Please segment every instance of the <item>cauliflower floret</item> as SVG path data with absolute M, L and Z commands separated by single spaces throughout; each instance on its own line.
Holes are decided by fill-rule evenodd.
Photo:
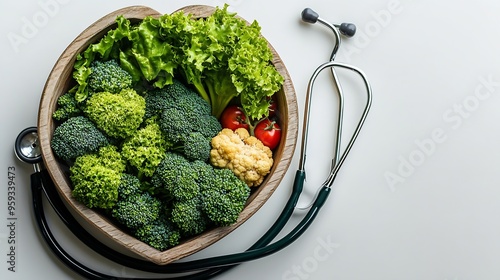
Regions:
M 270 171 L 273 164 L 272 151 L 254 136 L 250 136 L 249 132 L 246 129 L 240 128 L 233 131 L 230 129 L 224 129 L 216 136 L 211 140 L 212 148 L 210 158 L 211 164 L 217 167 L 231 169 L 235 175 L 245 182 L 250 187 L 254 187 L 258 186 L 263 182 L 264 178 Z

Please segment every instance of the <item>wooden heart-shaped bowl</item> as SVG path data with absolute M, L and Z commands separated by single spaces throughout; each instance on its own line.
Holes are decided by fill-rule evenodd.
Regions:
M 98 238 L 104 238 L 106 243 L 112 247 L 161 265 L 166 264 L 192 254 L 214 243 L 235 229 L 251 217 L 265 203 L 275 190 L 284 176 L 290 164 L 295 149 L 298 130 L 298 115 L 297 102 L 294 88 L 288 72 L 283 62 L 273 47 L 269 45 L 274 55 L 273 64 L 285 79 L 281 90 L 276 94 L 277 98 L 279 123 L 282 129 L 282 138 L 280 144 L 273 152 L 274 165 L 264 181 L 258 188 L 254 189 L 236 223 L 230 226 L 216 228 L 201 234 L 165 251 L 159 251 L 140 241 L 121 229 L 105 216 L 87 207 L 74 199 L 71 194 L 72 190 L 67 168 L 54 154 L 51 148 L 51 141 L 55 126 L 52 115 L 56 108 L 58 97 L 69 90 L 74 82 L 72 76 L 73 68 L 77 54 L 83 51 L 91 44 L 99 40 L 109 30 L 116 26 L 115 20 L 117 16 L 122 15 L 132 21 L 139 21 L 147 16 L 160 17 L 161 13 L 148 7 L 140 6 L 133 6 L 117 10 L 101 18 L 82 32 L 65 50 L 55 64 L 46 82 L 40 102 L 38 116 L 38 134 L 45 166 L 59 193 L 68 208 L 83 225 Z M 192 14 L 194 18 L 206 17 L 213 13 L 216 8 L 208 6 L 195 5 L 182 8 L 183 12 Z

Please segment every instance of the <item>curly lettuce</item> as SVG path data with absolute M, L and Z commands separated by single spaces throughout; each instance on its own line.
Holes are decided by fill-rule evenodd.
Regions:
M 163 15 L 157 18 L 147 17 L 135 25 L 121 15 L 116 19 L 117 27 L 111 30 L 98 42 L 89 46 L 83 53 L 78 56 L 75 64 L 74 77 L 79 85 L 75 96 L 78 101 L 84 101 L 88 96 L 87 79 L 91 72 L 89 65 L 95 59 L 103 60 L 117 59 L 122 67 L 132 75 L 135 85 L 144 80 L 158 88 L 173 83 L 174 77 L 183 79 L 194 88 L 211 106 L 213 115 L 218 118 L 229 103 L 237 97 L 249 119 L 259 119 L 267 115 L 270 97 L 280 89 L 284 81 L 283 77 L 272 64 L 273 55 L 267 41 L 261 35 L 261 28 L 257 22 L 248 23 L 234 13 L 227 12 L 228 4 L 221 8 L 216 8 L 213 14 L 204 18 L 196 19 L 182 11 Z

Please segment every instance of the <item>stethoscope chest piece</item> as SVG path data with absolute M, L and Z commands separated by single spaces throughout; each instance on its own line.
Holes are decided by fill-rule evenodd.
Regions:
M 28 163 L 32 164 L 39 163 L 42 158 L 41 150 L 40 146 L 36 127 L 30 127 L 23 130 L 17 137 L 15 141 L 15 145 L 14 147 L 16 156 L 22 161 Z

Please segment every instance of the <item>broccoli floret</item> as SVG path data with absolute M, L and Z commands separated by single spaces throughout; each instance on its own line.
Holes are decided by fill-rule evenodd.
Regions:
M 177 97 L 176 103 L 173 104 L 163 110 L 160 118 L 160 122 L 162 129 L 168 137 L 171 137 L 173 141 L 179 141 L 188 132 L 199 132 L 208 137 L 214 137 L 222 128 L 219 122 L 215 117 L 211 116 L 207 109 L 208 103 L 199 96 L 191 91 L 186 91 L 185 93 Z
M 118 200 L 118 189 L 121 182 L 122 174 L 126 168 L 126 163 L 123 159 L 115 146 L 109 145 L 100 148 L 98 153 L 92 154 L 87 154 L 76 158 L 74 165 L 70 167 L 70 177 L 73 187 L 72 195 L 76 199 L 90 208 L 97 208 L 108 209 L 113 207 Z
M 156 198 L 145 192 L 131 195 L 124 200 L 119 200 L 114 207 L 111 214 L 117 221 L 130 229 L 134 229 L 151 224 L 160 217 L 162 207 L 162 203 Z
M 164 158 L 154 173 L 151 179 L 151 183 L 153 187 L 153 193 L 162 194 L 179 201 L 189 200 L 199 195 L 199 187 L 195 180 L 196 174 L 189 161 L 185 158 L 177 153 L 167 152 Z
M 178 102 L 178 98 L 183 95 L 187 93 L 187 89 L 184 84 L 174 79 L 172 84 L 171 84 L 159 89 L 156 88 L 148 91 L 147 90 L 145 95 L 146 103 L 146 111 L 145 118 L 148 118 L 156 116 L 160 116 L 163 110 L 170 108 L 175 107 Z
M 73 160 L 78 157 L 87 154 L 97 152 L 100 148 L 109 144 L 108 140 L 102 132 L 96 128 L 96 127 L 90 120 L 83 116 L 78 116 L 70 118 L 55 128 L 51 143 L 51 148 L 58 157 L 64 160 Z
M 182 147 L 182 151 L 186 158 L 192 161 L 197 160 L 206 161 L 209 159 L 211 150 L 210 139 L 198 132 L 191 132 L 186 138 L 183 143 Z
M 158 89 L 147 91 L 144 97 L 146 102 L 145 114 L 144 118 L 148 119 L 149 118 L 162 115 L 161 114 L 165 109 L 171 107 L 168 105 L 174 102 L 170 99 L 173 98 L 166 89 L 168 86 L 162 89 Z
M 183 85 L 176 87 L 177 91 L 177 101 L 175 106 L 181 110 L 188 112 L 194 112 L 189 116 L 192 118 L 196 118 L 201 115 L 211 115 L 211 108 L 208 102 L 207 102 L 199 95 L 197 93 L 186 87 L 182 89 Z
M 58 121 L 63 121 L 68 119 L 82 114 L 82 112 L 77 101 L 76 101 L 75 97 L 73 93 L 68 92 L 62 95 L 58 98 L 57 103 L 58 107 L 57 108 L 53 114 L 53 118 Z
M 157 250 L 162 251 L 179 244 L 181 236 L 179 232 L 164 218 L 160 218 L 152 223 L 140 227 L 136 230 L 134 234 L 136 238 L 146 243 Z
M 183 237 L 191 236 L 202 232 L 212 225 L 225 226 L 235 223 L 243 209 L 250 193 L 250 188 L 242 181 L 229 169 L 216 169 L 206 162 L 199 160 L 190 162 L 179 154 L 167 152 L 167 156 L 159 166 L 152 179 L 152 183 L 156 188 L 161 190 L 168 195 L 169 219 L 180 231 Z
M 222 128 L 221 124 L 217 118 L 211 115 L 206 115 L 204 116 L 200 116 L 194 120 L 193 121 L 192 126 L 194 127 L 193 131 L 199 132 L 206 137 L 211 139 L 212 138 L 216 136 L 222 129 Z
M 122 146 L 122 155 L 128 161 L 130 165 L 136 168 L 140 177 L 145 176 L 150 178 L 164 157 L 169 144 L 163 137 L 159 125 L 155 122 L 150 122 L 145 127 L 138 130 L 130 137 L 125 140 Z
M 211 110 L 210 106 L 198 93 L 187 87 L 176 79 L 173 84 L 165 86 L 163 89 L 158 89 L 147 92 L 145 97 L 146 101 L 146 117 L 156 116 L 160 116 L 160 123 L 162 128 L 168 137 L 173 141 L 180 141 L 183 135 L 189 132 L 201 132 L 207 137 L 214 137 L 221 129 L 220 124 L 216 118 L 211 116 Z M 205 132 L 207 126 L 210 128 L 208 133 Z
M 139 179 L 135 176 L 127 173 L 123 173 L 121 177 L 120 186 L 119 184 L 118 191 L 118 199 L 120 200 L 124 200 L 128 198 L 130 196 L 137 194 L 141 192 L 141 183 Z
M 228 169 L 213 169 L 213 177 L 210 183 L 200 185 L 202 197 L 201 199 L 203 211 L 212 222 L 219 226 L 227 226 L 236 222 L 250 194 L 250 189 L 245 182 L 236 177 L 232 171 Z
M 173 201 L 171 213 L 171 219 L 174 224 L 179 227 L 182 233 L 189 236 L 202 232 L 211 225 L 223 226 L 227 226 L 235 223 L 244 207 L 250 193 L 250 189 L 245 183 L 235 176 L 231 170 L 227 169 L 216 169 L 209 164 L 203 161 L 198 160 L 191 162 L 189 172 L 194 175 L 197 188 L 182 189 L 193 197 L 189 199 L 178 198 Z M 184 169 L 189 168 L 184 165 Z
M 146 117 L 157 117 L 159 125 L 165 139 L 171 145 L 169 150 L 181 153 L 190 160 L 208 160 L 210 147 L 210 139 L 218 134 L 222 129 L 221 125 L 217 119 L 210 114 L 211 110 L 210 106 L 199 94 L 175 79 L 173 84 L 165 86 L 164 88 L 154 90 L 147 92 L 145 96 L 146 104 Z
M 182 142 L 187 135 L 192 131 L 192 126 L 187 116 L 187 112 L 186 112 L 174 107 L 164 109 L 159 119 L 160 127 L 166 138 L 169 142 L 173 143 Z
M 128 72 L 121 68 L 116 60 L 101 61 L 97 60 L 93 61 L 90 67 L 91 72 L 89 76 L 87 81 L 90 92 L 104 92 L 117 93 L 126 88 L 130 88 L 132 85 L 132 76 Z
M 178 201 L 174 202 L 171 211 L 171 219 L 172 223 L 176 225 L 180 229 L 183 236 L 186 237 L 195 235 L 205 231 L 210 222 L 206 216 L 202 211 L 201 201 L 199 196 L 193 199 L 182 201 Z
M 211 109 L 209 104 L 194 91 L 186 86 L 181 82 L 174 79 L 172 84 L 166 86 L 160 89 L 154 89 L 147 92 L 145 96 L 146 102 L 146 119 L 155 115 L 159 116 L 162 111 L 168 108 L 176 108 L 182 111 L 191 111 L 203 115 L 210 115 Z
M 143 97 L 138 94 L 134 89 L 125 89 L 116 94 L 108 92 L 100 92 L 93 95 L 87 100 L 84 111 L 91 121 L 95 123 L 98 128 L 105 132 L 108 136 L 123 139 L 133 134 L 139 127 L 143 120 L 145 112 L 145 101 Z

